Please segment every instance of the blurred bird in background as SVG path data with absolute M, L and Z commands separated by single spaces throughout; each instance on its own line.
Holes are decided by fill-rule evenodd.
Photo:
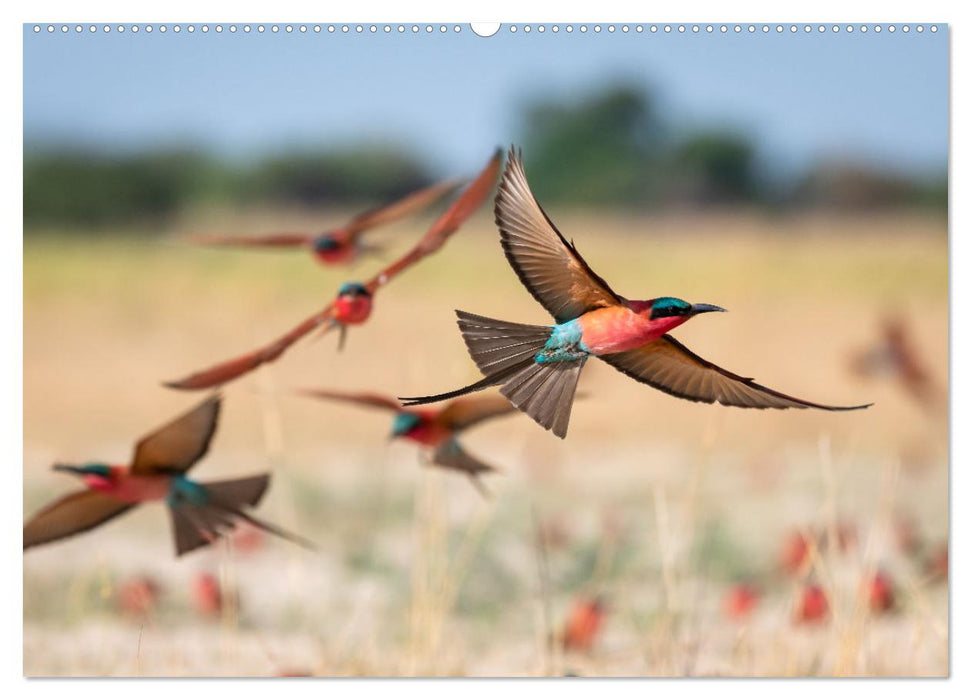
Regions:
M 347 326 L 364 323 L 370 317 L 375 293 L 397 275 L 440 249 L 487 198 L 493 189 L 502 161 L 501 151 L 497 150 L 486 166 L 476 178 L 408 253 L 365 283 L 349 282 L 340 287 L 335 301 L 268 345 L 253 352 L 218 364 L 178 380 L 164 383 L 170 388 L 193 390 L 215 387 L 251 372 L 262 364 L 275 361 L 293 344 L 319 327 L 324 333 L 336 328 L 340 333 L 339 348 L 343 346 Z
M 946 391 L 934 377 L 927 363 L 917 350 L 912 326 L 902 315 L 890 315 L 882 320 L 879 340 L 852 355 L 850 363 L 851 369 L 857 376 L 869 379 L 884 378 L 895 382 L 913 400 L 926 410 L 946 409 Z
M 581 597 L 575 600 L 562 632 L 562 645 L 565 650 L 587 653 L 591 651 L 602 629 L 606 614 L 606 607 L 605 602 L 601 596 Z
M 125 581 L 119 586 L 116 596 L 116 601 L 118 608 L 126 617 L 139 622 L 149 620 L 154 616 L 162 590 L 161 586 L 154 578 L 147 576 L 136 576 Z
M 365 254 L 380 252 L 380 247 L 362 240 L 363 235 L 377 227 L 390 223 L 426 208 L 436 201 L 454 191 L 461 183 L 453 181 L 443 181 L 410 194 L 399 200 L 381 207 L 375 208 L 356 216 L 341 227 L 318 234 L 311 234 L 286 232 L 254 237 L 224 236 L 198 236 L 191 238 L 191 242 L 214 246 L 254 247 L 269 249 L 308 249 L 319 263 L 326 265 L 350 264 Z
M 23 536 L 24 549 L 72 536 L 94 528 L 126 512 L 140 503 L 164 500 L 171 516 L 177 556 L 211 543 L 243 521 L 302 546 L 313 548 L 306 540 L 259 519 L 245 511 L 258 505 L 269 484 L 269 474 L 263 474 L 239 479 L 202 483 L 189 480 L 185 475 L 207 452 L 217 427 L 221 399 L 214 395 L 192 410 L 141 439 L 137 444 L 130 466 L 89 463 L 80 466 L 57 464 L 53 469 L 79 477 L 88 488 L 69 494 L 49 505 L 36 514 L 24 525 Z
M 354 404 L 360 406 L 393 412 L 391 439 L 403 438 L 430 449 L 430 460 L 432 464 L 465 473 L 481 494 L 487 498 L 490 494 L 481 480 L 481 475 L 498 470 L 465 451 L 457 439 L 460 433 L 487 420 L 515 412 L 516 408 L 501 396 L 475 397 L 453 400 L 437 410 L 405 410 L 398 401 L 390 396 L 367 392 L 350 392 L 322 389 L 302 389 L 298 393 L 305 396 Z
M 875 614 L 889 613 L 897 608 L 896 587 L 892 578 L 886 571 L 878 570 L 862 582 L 861 592 L 871 612 Z
M 221 585 L 217 577 L 210 572 L 200 572 L 194 576 L 191 582 L 191 596 L 194 608 L 202 617 L 217 617 L 221 615 L 224 604 L 224 598 Z
M 723 613 L 729 619 L 740 622 L 750 618 L 761 597 L 760 589 L 754 584 L 749 582 L 742 582 L 736 584 L 729 589 L 723 600 Z
M 503 250 L 522 283 L 557 322 L 553 327 L 512 323 L 458 311 L 458 324 L 470 354 L 485 378 L 466 387 L 438 395 L 403 398 L 406 406 L 437 402 L 493 386 L 522 411 L 560 438 L 566 437 L 577 381 L 587 359 L 598 357 L 634 379 L 677 397 L 695 401 L 749 408 L 815 408 L 827 410 L 856 410 L 869 405 L 842 407 L 823 405 L 786 395 L 721 368 L 691 352 L 667 333 L 699 314 L 725 310 L 710 304 L 692 304 L 672 296 L 632 301 L 615 293 L 590 267 L 572 244 L 559 232 L 533 196 L 524 172 L 520 154 L 511 148 L 495 201 L 495 213 Z
M 815 583 L 807 583 L 799 592 L 793 619 L 798 624 L 818 624 L 826 620 L 829 614 L 829 602 L 825 592 L 821 586 Z

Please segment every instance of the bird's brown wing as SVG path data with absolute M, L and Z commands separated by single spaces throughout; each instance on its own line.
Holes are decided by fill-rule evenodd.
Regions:
M 96 491 L 83 490 L 65 496 L 49 505 L 36 514 L 23 526 L 23 545 L 24 549 L 71 536 L 91 529 L 123 513 L 135 505 L 121 501 Z
M 458 188 L 462 183 L 450 180 L 435 184 L 412 193 L 390 204 L 375 208 L 361 214 L 350 220 L 342 229 L 352 240 L 364 232 L 378 226 L 397 220 L 427 207 L 442 197 Z
M 488 419 L 517 411 L 515 406 L 502 396 L 482 396 L 456 399 L 447 404 L 438 416 L 438 420 L 454 431 L 463 430 Z
M 543 307 L 559 322 L 569 321 L 592 309 L 620 304 L 623 300 L 610 289 L 609 285 L 591 269 L 572 243 L 568 242 L 557 229 L 533 196 L 525 176 L 520 155 L 511 148 L 495 201 L 495 218 L 500 231 L 502 247 L 510 264 L 523 284 Z
M 169 388 L 189 390 L 205 389 L 218 386 L 253 371 L 261 365 L 275 360 L 289 347 L 307 334 L 332 319 L 333 302 L 326 307 L 268 345 L 246 354 L 220 363 L 177 380 L 163 383 Z
M 486 166 L 444 213 L 436 220 L 428 231 L 411 250 L 364 285 L 372 293 L 409 267 L 441 248 L 449 237 L 458 230 L 461 226 L 487 198 L 493 189 L 502 161 L 501 151 L 497 150 Z
M 380 408 L 397 412 L 402 410 L 400 403 L 392 397 L 381 394 L 366 392 L 347 392 L 338 390 L 320 389 L 301 389 L 297 392 L 308 397 L 349 402 L 364 406 Z
M 693 353 L 671 336 L 665 335 L 651 343 L 628 351 L 598 356 L 603 360 L 638 381 L 675 396 L 693 401 L 748 408 L 814 408 L 828 410 L 852 410 L 865 408 L 871 404 L 857 406 L 841 407 L 818 404 L 793 397 L 758 384 L 749 378 L 742 377 L 717 366 Z
M 150 474 L 159 472 L 174 473 L 183 473 L 206 454 L 217 427 L 221 403 L 220 396 L 212 396 L 195 408 L 142 438 L 136 445 L 131 468 L 132 474 Z
M 257 236 L 235 236 L 203 235 L 191 237 L 187 241 L 203 245 L 220 246 L 287 248 L 308 246 L 314 237 L 304 233 L 297 233 L 283 232 Z

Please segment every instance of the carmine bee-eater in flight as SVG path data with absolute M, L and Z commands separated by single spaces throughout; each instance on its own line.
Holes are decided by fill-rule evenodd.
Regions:
M 380 250 L 377 246 L 365 244 L 361 239 L 363 234 L 381 225 L 390 223 L 427 207 L 442 197 L 456 189 L 461 183 L 453 181 L 444 181 L 412 193 L 393 203 L 370 210 L 355 217 L 339 228 L 319 234 L 280 233 L 254 237 L 228 236 L 198 236 L 190 240 L 206 245 L 293 249 L 300 248 L 309 249 L 318 262 L 327 265 L 349 263 L 358 259 L 363 254 Z
M 313 548 L 307 541 L 256 518 L 245 511 L 259 503 L 269 484 L 269 474 L 230 480 L 202 483 L 189 480 L 185 473 L 206 454 L 216 429 L 220 407 L 220 398 L 213 396 L 197 407 L 141 439 L 136 445 L 131 466 L 90 463 L 78 466 L 56 464 L 53 469 L 78 476 L 88 487 L 57 500 L 36 514 L 23 526 L 23 549 L 72 536 L 94 528 L 144 502 L 165 501 L 171 515 L 177 556 L 213 542 L 220 536 L 233 530 L 237 522 L 242 521 L 306 547 Z
M 501 393 L 536 422 L 562 439 L 567 432 L 577 382 L 584 364 L 591 356 L 600 358 L 634 379 L 677 397 L 694 401 L 752 408 L 815 408 L 829 410 L 853 410 L 867 406 L 835 407 L 805 401 L 768 388 L 719 367 L 693 353 L 667 333 L 697 315 L 725 309 L 708 304 L 694 304 L 668 296 L 632 301 L 617 294 L 591 269 L 574 246 L 557 229 L 535 199 L 527 183 L 520 156 L 511 149 L 495 200 L 495 214 L 505 255 L 525 287 L 555 319 L 554 327 L 511 323 L 457 311 L 458 324 L 471 357 L 485 377 L 472 385 L 439 395 L 401 399 L 405 406 L 432 403 L 498 385 Z
M 497 178 L 502 160 L 501 151 L 497 150 L 484 169 L 410 251 L 366 283 L 348 282 L 341 286 L 335 301 L 268 345 L 250 353 L 218 364 L 178 380 L 164 383 L 169 388 L 195 390 L 217 386 L 248 373 L 265 363 L 274 361 L 296 342 L 319 327 L 325 332 L 335 328 L 342 334 L 338 347 L 342 347 L 346 326 L 364 323 L 370 317 L 375 293 L 397 275 L 442 247 L 446 242 L 489 196 Z
M 432 449 L 430 463 L 467 474 L 475 487 L 486 497 L 490 496 L 479 476 L 497 470 L 465 451 L 457 440 L 458 434 L 486 420 L 513 412 L 517 409 L 508 401 L 500 396 L 474 397 L 453 400 L 441 408 L 433 410 L 405 409 L 394 397 L 368 392 L 349 392 L 321 389 L 305 389 L 297 392 L 309 397 L 353 403 L 361 406 L 382 409 L 394 413 L 391 439 L 402 438 Z

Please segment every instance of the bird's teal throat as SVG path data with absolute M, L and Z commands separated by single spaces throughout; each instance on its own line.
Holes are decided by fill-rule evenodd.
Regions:
M 538 364 L 545 364 L 559 362 L 573 362 L 581 359 L 589 355 L 589 351 L 582 340 L 583 331 L 578 319 L 553 326 L 550 336 L 543 348 L 533 357 Z

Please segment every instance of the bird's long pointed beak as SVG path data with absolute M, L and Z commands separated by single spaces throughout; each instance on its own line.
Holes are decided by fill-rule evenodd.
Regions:
M 76 466 L 64 464 L 56 464 L 51 468 L 55 471 L 65 472 L 67 473 L 78 474 L 82 473 L 81 468 Z
M 727 310 L 721 307 L 709 304 L 700 303 L 691 305 L 691 311 L 692 315 L 709 312 L 726 312 Z

